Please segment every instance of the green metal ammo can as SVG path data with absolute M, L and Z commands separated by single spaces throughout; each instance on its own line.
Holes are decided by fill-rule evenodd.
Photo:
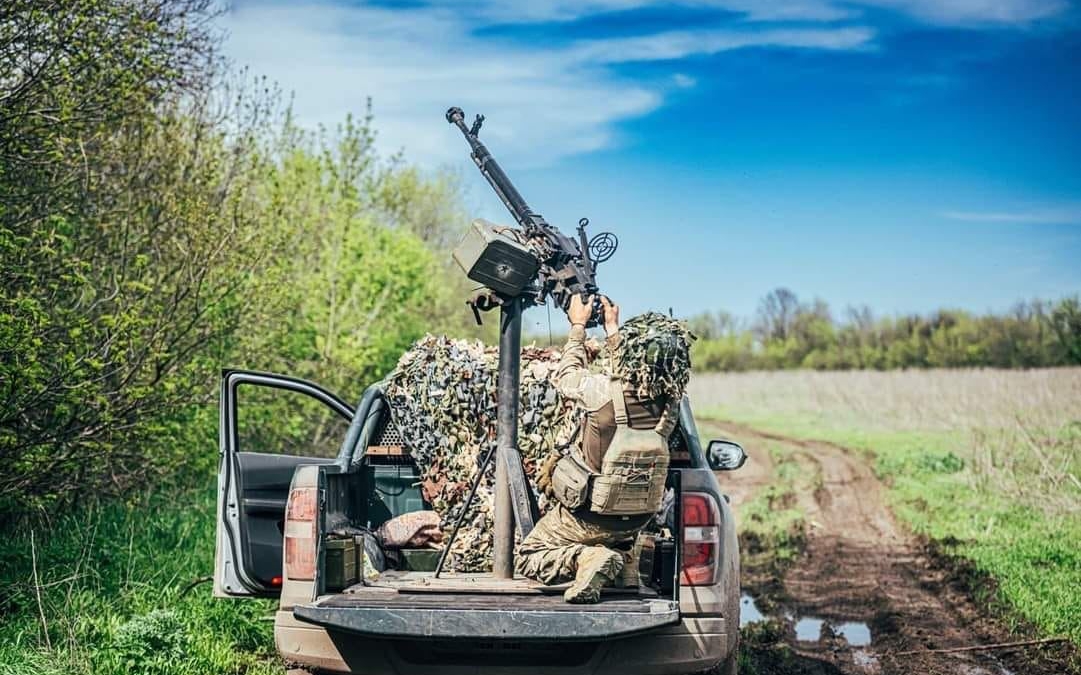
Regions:
M 328 591 L 340 591 L 357 582 L 357 561 L 355 540 L 351 537 L 340 539 L 327 539 L 325 550 L 325 586 Z

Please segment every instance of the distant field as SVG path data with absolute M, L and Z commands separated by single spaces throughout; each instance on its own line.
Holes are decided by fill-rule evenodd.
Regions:
M 1081 368 L 1021 371 L 957 370 L 823 372 L 801 371 L 698 374 L 691 381 L 690 392 L 698 416 L 734 421 L 789 436 L 837 443 L 866 453 L 879 476 L 890 488 L 891 505 L 905 524 L 997 581 L 999 599 L 1048 633 L 1065 633 L 1081 644 L 1081 536 Z

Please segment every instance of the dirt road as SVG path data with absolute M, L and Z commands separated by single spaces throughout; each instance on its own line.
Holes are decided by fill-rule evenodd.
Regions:
M 756 622 L 767 644 L 750 652 L 756 675 L 803 673 L 881 675 L 906 674 L 1021 675 L 1063 672 L 1059 654 L 1028 649 L 936 653 L 931 651 L 1015 641 L 1020 638 L 980 611 L 958 581 L 956 573 L 928 557 L 923 546 L 894 520 L 884 500 L 884 489 L 863 458 L 838 446 L 779 437 L 734 424 L 716 423 L 707 427 L 742 443 L 752 457 L 741 474 L 723 476 L 739 519 L 739 510 L 773 475 L 766 446 L 781 443 L 803 471 L 814 472 L 819 488 L 796 498 L 807 519 L 806 545 L 799 559 L 778 579 L 757 582 L 746 590 L 742 616 L 745 624 Z M 754 640 L 754 626 L 747 635 Z

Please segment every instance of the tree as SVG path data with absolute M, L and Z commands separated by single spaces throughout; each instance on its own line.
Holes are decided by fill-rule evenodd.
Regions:
M 120 0 L 78 0 L 68 3 L 13 0 L 0 17 L 0 221 L 0 398 L 0 492 L 29 509 L 41 500 L 80 489 L 121 490 L 139 480 L 154 464 L 133 440 L 135 431 L 176 401 L 189 400 L 200 365 L 192 357 L 230 323 L 224 299 L 239 270 L 221 261 L 245 250 L 234 186 L 250 156 L 243 128 L 229 142 L 208 116 L 207 94 L 215 75 L 214 36 L 208 28 L 210 2 L 190 0 L 134 4 Z
M 1051 312 L 1049 322 L 1066 362 L 1077 365 L 1081 365 L 1081 301 L 1076 297 L 1062 299 Z
M 167 0 L 150 4 L 115 0 L 79 0 L 69 3 L 16 0 L 0 10 L 0 374 L 0 513 L 37 511 L 81 496 L 122 494 L 154 479 L 203 484 L 216 455 L 191 449 L 214 447 L 212 404 L 218 371 L 222 366 L 260 366 L 315 378 L 350 395 L 387 372 L 410 341 L 427 331 L 465 323 L 463 275 L 450 276 L 445 246 L 464 225 L 455 181 L 423 174 L 396 157 L 384 161 L 374 151 L 370 113 L 360 124 L 348 119 L 332 140 L 297 129 L 275 90 L 258 81 L 236 87 L 216 56 L 209 0 Z
M 800 306 L 798 298 L 791 290 L 782 287 L 774 290 L 769 293 L 760 301 L 755 326 L 755 331 L 760 340 L 784 340 L 788 338 Z
M 838 369 L 854 368 L 999 367 L 1044 367 L 1081 363 L 1081 312 L 1078 297 L 1066 298 L 1053 305 L 1040 300 L 1019 303 L 1004 315 L 979 315 L 957 310 L 940 310 L 926 316 L 914 314 L 876 319 L 869 307 L 847 308 L 844 322 L 834 320 L 827 304 L 818 298 L 811 304 L 800 303 L 793 292 L 780 288 L 762 299 L 752 331 L 733 329 L 718 330 L 715 317 L 725 317 L 726 326 L 736 325 L 725 312 L 703 314 L 690 319 L 690 325 L 705 336 L 694 345 L 695 368 L 729 370 L 792 368 Z

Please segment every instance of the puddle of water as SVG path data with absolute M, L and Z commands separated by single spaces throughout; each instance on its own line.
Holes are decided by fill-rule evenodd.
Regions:
M 993 658 L 997 666 L 1000 671 L 1001 675 L 1016 675 L 1013 671 L 1005 666 L 998 658 L 992 655 Z
M 766 617 L 761 612 L 756 605 L 753 597 L 747 594 L 742 594 L 740 604 L 740 627 L 753 623 L 764 621 Z
M 868 625 L 863 622 L 845 622 L 837 624 L 815 617 L 794 617 L 791 612 L 786 610 L 782 615 L 786 620 L 793 623 L 797 640 L 803 642 L 817 642 L 821 640 L 824 626 L 829 625 L 834 633 L 844 638 L 847 643 L 853 647 L 861 647 L 868 646 L 871 642 L 872 637 Z M 751 595 L 745 593 L 741 595 L 740 608 L 740 627 L 759 622 L 765 621 L 769 618 L 758 608 L 754 599 Z
M 799 618 L 795 625 L 796 637 L 798 641 L 809 642 L 816 642 L 821 639 L 822 629 L 825 621 L 821 619 L 810 617 Z
M 994 662 L 994 670 L 998 671 L 996 674 L 992 669 L 978 665 L 963 665 L 963 675 L 1015 675 L 1012 671 L 1001 663 L 1000 660 L 992 655 L 989 655 Z
M 866 650 L 860 649 L 852 653 L 854 664 L 866 672 L 873 673 L 877 673 L 879 664 L 877 657 Z
M 867 624 L 862 622 L 845 622 L 834 628 L 835 632 L 843 636 L 849 645 L 857 647 L 868 646 L 871 641 L 871 635 L 870 630 Z

